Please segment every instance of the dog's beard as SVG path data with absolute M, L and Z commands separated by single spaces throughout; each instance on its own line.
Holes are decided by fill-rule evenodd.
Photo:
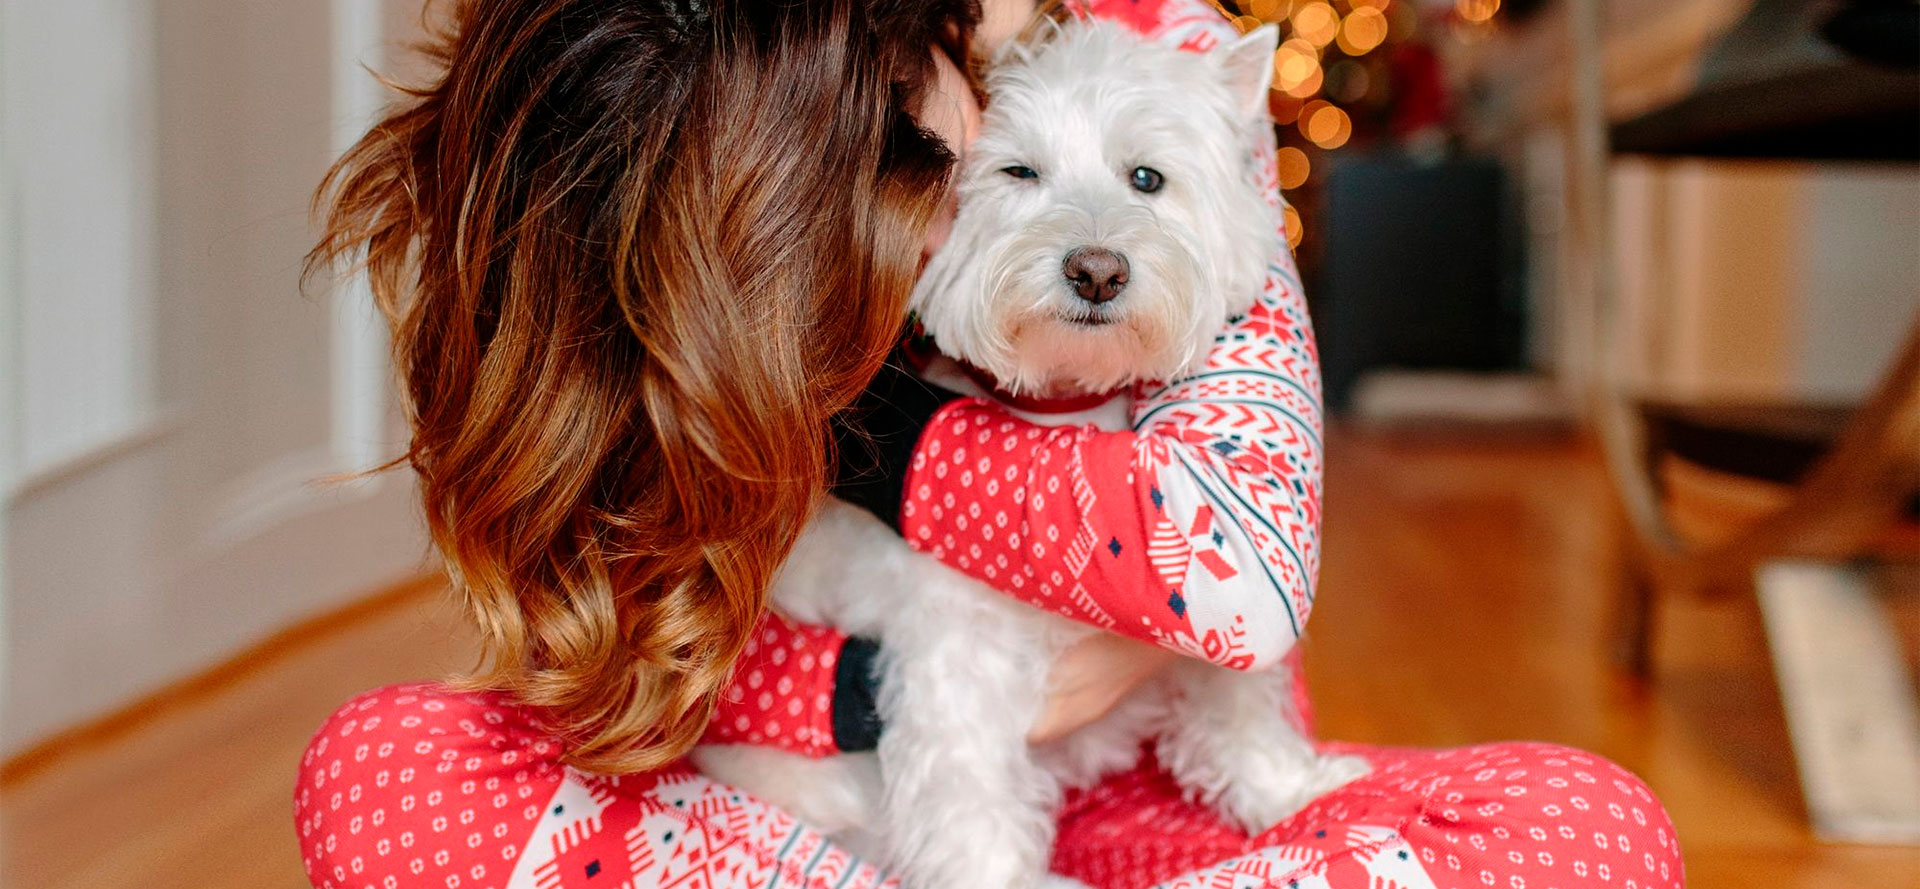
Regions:
M 1082 394 L 1109 392 L 1136 381 L 1171 376 L 1175 371 L 1154 372 L 1151 366 L 1167 366 L 1165 340 L 1161 330 L 1136 322 L 1118 322 L 1092 327 L 1051 318 L 1038 318 L 1015 324 L 1009 338 L 1017 355 L 1027 358 L 1006 369 L 985 368 L 1011 393 L 1058 399 Z
M 1093 220 L 1072 211 L 1054 211 L 1008 233 L 960 219 L 955 237 L 930 265 L 914 302 L 921 319 L 944 353 L 982 369 L 1011 394 L 1048 397 L 1110 392 L 1132 383 L 1173 378 L 1192 368 L 1226 319 L 1192 235 L 1147 213 L 1124 213 Z M 1129 258 L 1129 282 L 1118 298 L 1098 305 L 1079 299 L 1061 274 L 1064 255 L 1090 243 L 1106 247 Z

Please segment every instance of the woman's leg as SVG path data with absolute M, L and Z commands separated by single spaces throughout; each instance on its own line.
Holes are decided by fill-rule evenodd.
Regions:
M 323 724 L 303 758 L 295 798 L 296 823 L 309 880 L 320 889 L 442 889 L 595 889 L 609 887 L 776 885 L 828 889 L 890 885 L 876 869 L 833 845 L 782 811 L 680 767 L 616 779 L 583 773 L 558 763 L 560 746 L 524 712 L 490 695 L 459 693 L 432 684 L 381 688 L 350 701 Z
M 1507 742 L 1441 751 L 1328 745 L 1330 751 L 1362 755 L 1374 763 L 1375 772 L 1318 800 L 1304 811 L 1251 839 L 1222 824 L 1211 812 L 1180 799 L 1179 789 L 1151 767 L 1117 777 L 1068 803 L 1056 848 L 1055 869 L 1105 889 L 1231 887 L 1238 889 L 1530 889 L 1597 887 L 1666 889 L 1684 884 L 1677 842 L 1667 814 L 1640 779 L 1601 757 L 1558 745 Z

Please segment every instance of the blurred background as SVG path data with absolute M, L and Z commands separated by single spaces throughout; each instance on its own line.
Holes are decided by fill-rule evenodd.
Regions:
M 1920 3 L 1896 0 L 1256 0 L 1221 5 L 1244 25 L 1282 24 L 1271 104 L 1282 141 L 1279 171 L 1320 337 L 1331 418 L 1322 595 L 1306 652 L 1323 736 L 1433 746 L 1522 737 L 1586 746 L 1643 774 L 1673 809 L 1693 886 L 1920 886 L 1920 522 L 1920 77 Z M 292 769 L 310 730 L 342 699 L 380 683 L 441 676 L 468 665 L 472 642 L 436 576 L 403 472 L 341 480 L 398 453 L 405 432 L 391 396 L 383 335 L 358 284 L 298 280 L 313 233 L 307 202 L 327 165 L 389 98 L 367 67 L 406 82 L 422 74 L 403 47 L 420 28 L 419 0 L 10 0 L 0 7 L 0 819 L 0 884 L 10 887 L 303 886 L 288 813 Z

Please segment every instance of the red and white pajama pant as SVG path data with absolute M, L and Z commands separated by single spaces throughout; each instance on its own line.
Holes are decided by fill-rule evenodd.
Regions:
M 894 885 L 877 868 L 852 856 L 777 808 L 681 766 L 623 779 L 589 775 L 559 764 L 560 745 L 522 711 L 494 697 L 417 684 L 378 689 L 348 703 L 322 726 L 303 759 L 295 801 L 298 832 L 310 880 L 321 889 L 648 889 L 652 887 L 845 889 Z M 1257 836 L 1247 837 L 1191 802 L 1150 762 L 1068 799 L 1061 814 L 1053 870 L 1103 889 L 1536 889 L 1663 889 L 1684 885 L 1677 841 L 1668 816 L 1640 779 L 1601 757 L 1548 743 L 1500 743 L 1445 750 L 1419 750 L 1328 744 L 1328 749 L 1365 756 L 1376 769 Z

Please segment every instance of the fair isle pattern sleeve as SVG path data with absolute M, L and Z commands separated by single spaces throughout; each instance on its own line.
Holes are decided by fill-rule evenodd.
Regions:
M 937 413 L 916 447 L 901 506 L 901 530 L 911 545 L 1036 607 L 1236 669 L 1263 669 L 1278 663 L 1299 638 L 1313 602 L 1317 570 L 1322 462 L 1319 366 L 1302 290 L 1292 256 L 1282 248 L 1251 311 L 1231 321 L 1196 374 L 1138 393 L 1130 433 L 1027 424 L 980 399 L 953 402 Z M 1206 0 L 1092 0 L 1091 14 L 1120 20 L 1188 48 L 1205 51 L 1235 33 Z M 1256 148 L 1259 183 L 1280 217 L 1271 139 Z

